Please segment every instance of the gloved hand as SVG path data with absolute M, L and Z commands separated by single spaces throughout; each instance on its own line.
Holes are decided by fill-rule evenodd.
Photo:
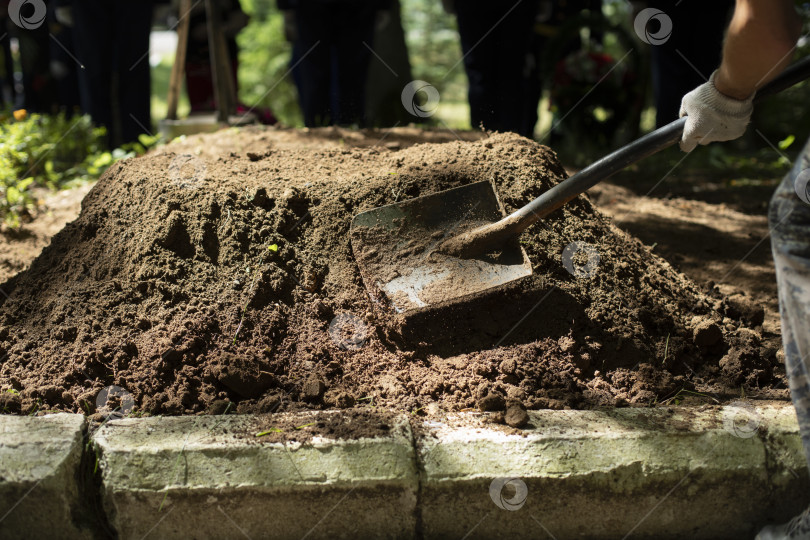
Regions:
M 683 97 L 679 117 L 687 116 L 680 147 L 684 152 L 689 152 L 696 148 L 697 144 L 705 145 L 711 142 L 733 140 L 743 135 L 749 122 L 753 108 L 753 95 L 742 101 L 729 97 L 719 92 L 715 87 L 714 82 L 717 71 L 715 71 L 707 82 L 688 93 Z

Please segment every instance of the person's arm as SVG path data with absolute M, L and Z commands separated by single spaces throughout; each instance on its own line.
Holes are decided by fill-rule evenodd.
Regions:
M 735 10 L 728 29 L 723 51 L 723 57 L 714 82 L 718 91 L 727 96 L 739 100 L 744 100 L 750 97 L 755 91 L 777 75 L 790 63 L 791 57 L 801 30 L 801 22 L 795 10 L 793 0 L 737 0 Z
M 703 145 L 716 141 L 726 141 L 738 138 L 744 133 L 753 109 L 752 101 L 756 90 L 776 76 L 790 63 L 795 44 L 800 32 L 801 24 L 792 0 L 737 0 L 735 10 L 725 40 L 721 65 L 712 75 L 710 80 L 684 96 L 679 115 L 687 117 L 680 149 L 689 152 L 699 144 Z

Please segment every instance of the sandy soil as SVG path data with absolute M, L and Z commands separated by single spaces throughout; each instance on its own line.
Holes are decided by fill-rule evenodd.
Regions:
M 114 383 L 132 393 L 138 411 L 155 414 L 338 408 L 366 404 L 416 412 L 433 408 L 499 410 L 510 424 L 520 424 L 522 409 L 660 403 L 682 398 L 684 390 L 704 392 L 711 401 L 740 395 L 785 398 L 784 373 L 778 361 L 778 331 L 764 217 L 701 201 L 641 197 L 610 184 L 591 191 L 591 199 L 633 237 L 623 233 L 583 196 L 522 236 L 522 242 L 536 271 L 533 277 L 496 295 L 404 320 L 370 300 L 350 251 L 347 230 L 352 214 L 369 208 L 479 180 L 493 181 L 507 210 L 515 209 L 565 177 L 554 156 L 538 145 L 511 135 L 454 134 L 406 128 L 362 134 L 343 130 L 230 130 L 181 141 L 112 168 L 92 191 L 78 220 L 67 227 L 27 269 L 2 285 L 9 295 L 0 308 L 0 385 L 20 392 L 4 396 L 6 410 L 26 412 L 47 408 L 92 413 L 103 389 Z M 4 241 L 0 261 L 9 273 L 24 268 L 58 227 L 75 216 L 77 191 L 47 204 L 51 212 Z M 602 256 L 598 272 L 587 280 L 566 271 L 559 258 L 573 238 L 594 244 Z
M 52 236 L 58 232 L 69 222 L 77 218 L 81 208 L 81 202 L 94 184 L 89 184 L 73 189 L 52 193 L 44 190 L 38 194 L 41 202 L 37 214 L 31 222 L 25 223 L 17 230 L 6 230 L 0 233 L 0 283 L 4 282 L 27 267 L 30 263 L 50 241 Z
M 615 220 L 616 225 L 637 237 L 676 268 L 698 283 L 715 282 L 725 294 L 743 291 L 766 309 L 764 330 L 776 335 L 780 331 L 775 271 L 771 254 L 767 218 L 765 214 L 742 212 L 723 203 L 711 203 L 679 197 L 662 199 L 637 195 L 623 186 L 608 183 L 592 188 L 589 192 L 598 208 Z

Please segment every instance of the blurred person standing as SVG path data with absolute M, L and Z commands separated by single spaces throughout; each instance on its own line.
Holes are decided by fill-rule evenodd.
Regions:
M 470 108 L 470 119 L 473 130 L 482 127 L 488 130 L 515 132 L 532 138 L 534 126 L 528 127 L 524 119 L 526 103 L 528 99 L 524 73 L 531 50 L 533 26 L 538 8 L 538 0 L 523 0 L 517 3 L 496 1 L 482 2 L 467 0 L 443 1 L 446 9 L 456 13 L 465 69 L 469 80 L 468 97 Z
M 11 38 L 8 32 L 8 25 L 11 24 L 8 15 L 8 0 L 0 0 L 0 107 L 16 108 L 17 102 L 17 98 L 14 77 L 14 71 L 13 60 L 11 50 Z
M 3 68 L 4 78 L 11 83 L 15 91 L 12 106 L 16 108 L 23 108 L 29 111 L 48 114 L 57 111 L 55 85 L 49 71 L 49 50 L 50 44 L 47 6 L 43 0 L 36 2 L 11 2 L 4 0 L 0 2 L 1 17 L 0 40 L 4 40 Z M 15 70 L 10 48 L 12 39 L 17 41 L 20 76 L 19 80 L 15 78 Z
M 108 131 L 108 142 L 111 148 L 137 140 L 138 136 L 149 131 L 151 123 L 151 86 L 149 56 L 149 47 L 153 4 L 152 0 L 59 0 L 60 8 L 67 9 L 73 24 L 73 35 L 76 57 L 83 67 L 78 72 L 81 107 L 83 112 L 90 115 L 96 124 L 105 126 Z
M 28 111 L 49 114 L 57 112 L 57 99 L 55 82 L 50 72 L 50 50 L 52 41 L 49 37 L 50 25 L 46 23 L 28 28 L 22 28 L 11 24 L 12 36 L 17 38 L 19 45 L 19 57 L 22 77 L 23 99 L 20 106 Z
M 553 72 L 553 66 L 544 64 L 544 59 L 549 42 L 559 35 L 560 29 L 568 18 L 576 15 L 585 6 L 579 7 L 583 2 L 569 1 L 539 0 L 531 31 L 526 66 L 524 70 L 524 93 L 525 101 L 521 133 L 533 133 L 539 119 L 538 110 L 544 88 L 550 79 Z M 574 43 L 563 53 L 567 53 L 578 47 L 579 43 Z
M 57 8 L 48 12 L 49 29 L 53 37 L 50 41 L 50 53 L 49 70 L 56 88 L 56 101 L 58 109 L 69 114 L 78 114 L 81 109 L 78 78 L 79 65 L 75 58 L 75 48 L 73 42 L 73 29 L 72 10 L 68 8 Z
M 17 2 L 13 4 L 7 1 L 0 1 L 0 82 L 0 102 L 8 102 L 8 106 L 44 114 L 54 114 L 62 111 L 71 114 L 78 110 L 78 84 L 76 76 L 77 62 L 73 59 L 72 34 L 70 17 L 64 17 L 66 8 L 42 2 Z M 15 80 L 14 65 L 10 44 L 12 38 L 17 39 L 21 74 L 20 80 Z M 20 88 L 14 88 L 19 83 Z
M 635 11 L 648 7 L 660 9 L 672 21 L 672 32 L 666 41 L 651 48 L 653 93 L 656 110 L 656 126 L 660 127 L 677 119 L 682 96 L 690 90 L 705 81 L 720 62 L 725 29 L 734 6 L 734 0 L 713 0 L 706 2 L 695 0 L 649 0 L 641 2 L 633 2 Z
M 278 8 L 285 12 L 286 32 L 293 45 L 292 68 L 306 127 L 330 125 L 364 125 L 365 89 L 369 63 L 374 39 L 374 28 L 377 12 L 388 7 L 388 0 L 278 0 Z
M 401 104 L 401 94 L 403 90 L 403 82 L 412 80 L 411 68 L 404 30 L 402 24 L 400 0 L 391 0 L 387 9 L 378 12 L 375 25 L 374 46 L 376 57 L 370 59 L 365 90 L 365 126 L 370 127 L 389 127 L 412 122 L 415 118 Z

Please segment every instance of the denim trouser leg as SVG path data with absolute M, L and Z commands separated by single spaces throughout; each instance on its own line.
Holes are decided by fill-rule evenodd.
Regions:
M 776 268 L 786 370 L 788 375 L 791 395 L 797 414 L 805 454 L 810 467 L 810 205 L 800 199 L 797 194 L 795 185 L 796 179 L 810 178 L 810 173 L 800 174 L 810 168 L 810 140 L 793 168 L 777 189 L 770 203 L 769 216 L 773 254 Z

